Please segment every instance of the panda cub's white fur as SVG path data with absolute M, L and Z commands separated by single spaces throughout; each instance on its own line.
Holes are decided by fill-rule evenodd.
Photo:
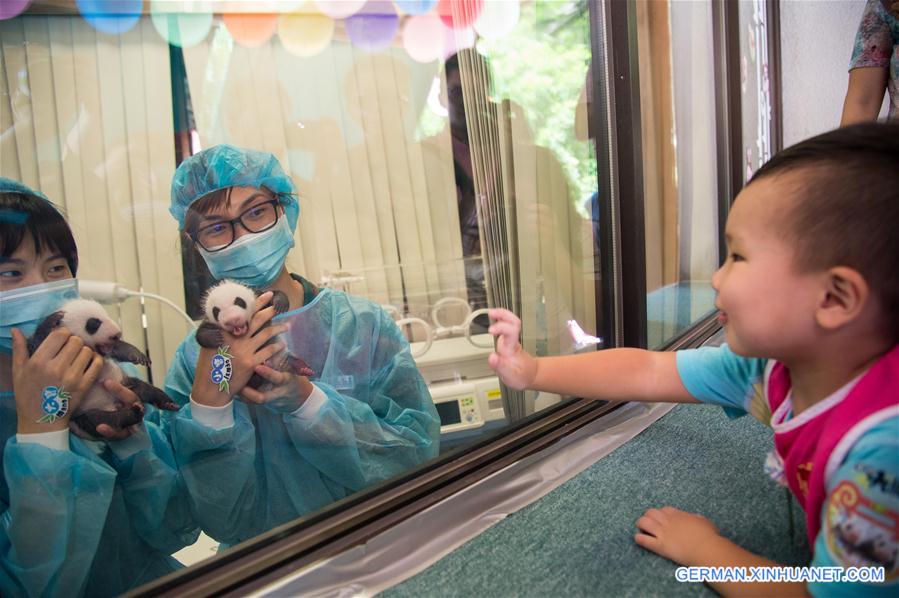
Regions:
M 248 334 L 251 321 L 256 312 L 256 296 L 253 290 L 241 284 L 229 280 L 225 280 L 210 289 L 204 300 L 205 321 L 198 328 L 195 338 L 199 345 L 206 348 L 216 348 L 227 343 L 221 331 L 226 331 L 233 337 L 240 337 Z M 303 376 L 312 376 L 315 372 L 301 359 L 288 353 L 283 356 L 279 363 L 269 363 L 270 367 L 283 371 L 290 371 Z M 277 314 L 283 313 L 289 309 L 289 298 L 281 291 L 272 289 L 271 303 Z M 246 385 L 251 388 L 259 388 L 267 382 L 257 373 L 254 373 Z M 270 325 L 272 321 L 267 321 L 260 329 Z M 265 344 L 276 342 L 271 337 Z
M 150 360 L 137 348 L 123 341 L 121 330 L 99 303 L 90 300 L 78 299 L 67 302 L 56 312 L 44 319 L 29 342 L 28 351 L 32 354 L 51 331 L 61 326 L 82 340 L 85 345 L 104 358 L 100 374 L 74 410 L 70 419 L 70 428 L 80 436 L 91 438 L 96 437 L 96 425 L 102 422 L 112 426 L 137 424 L 143 416 L 142 405 L 123 406 L 117 398 L 104 387 L 103 382 L 109 379 L 122 384 L 136 393 L 142 402 L 150 402 L 162 409 L 176 410 L 177 406 L 165 393 L 136 378 L 127 376 L 114 360 L 125 361 L 149 366 Z M 115 413 L 122 417 L 112 417 Z
M 228 280 L 224 280 L 209 290 L 204 301 L 204 310 L 207 321 L 215 323 L 235 337 L 240 337 L 248 331 L 250 321 L 255 313 L 256 296 L 251 289 L 243 285 Z
M 103 307 L 95 301 L 79 299 L 68 302 L 64 305 L 63 316 L 60 324 L 76 336 L 82 339 L 86 345 L 104 357 L 104 364 L 96 383 L 90 388 L 81 402 L 77 411 L 84 411 L 101 408 L 113 403 L 115 399 L 102 385 L 102 380 L 111 379 L 120 383 L 124 376 L 120 367 L 107 357 L 111 351 L 114 343 L 121 339 L 121 329 L 111 320 Z M 99 321 L 97 326 L 92 320 Z

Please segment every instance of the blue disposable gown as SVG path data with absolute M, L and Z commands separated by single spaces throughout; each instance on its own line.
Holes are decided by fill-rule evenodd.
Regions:
M 191 515 L 183 481 L 178 474 L 171 446 L 161 427 L 149 420 L 144 425 L 151 445 L 121 460 L 102 443 L 88 443 L 71 434 L 69 451 L 60 451 L 40 445 L 18 443 L 15 436 L 16 422 L 14 395 L 0 393 L 0 445 L 4 471 L 0 492 L 0 593 L 4 596 L 113 596 L 182 567 L 170 554 L 196 541 L 199 531 Z M 157 417 L 148 413 L 147 420 Z
M 328 398 L 311 420 L 277 410 L 277 406 L 260 406 L 234 400 L 234 426 L 217 430 L 193 420 L 189 406 L 179 411 L 172 425 L 173 446 L 190 493 L 197 519 L 206 533 L 227 545 L 240 542 L 421 464 L 438 455 L 439 419 L 427 388 L 412 359 L 407 341 L 391 318 L 374 302 L 327 289 L 319 291 L 299 278 L 306 289 L 305 306 L 279 316 L 276 322 L 291 325 L 285 339 L 291 353 L 305 360 L 315 372 L 312 381 Z M 166 390 L 174 400 L 188 403 L 199 349 L 192 332 L 179 347 L 166 379 Z

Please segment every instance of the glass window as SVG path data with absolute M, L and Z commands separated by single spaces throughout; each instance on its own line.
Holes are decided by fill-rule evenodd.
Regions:
M 590 129 L 590 25 L 587 2 L 370 1 L 263 3 L 246 10 L 240 3 L 84 2 L 66 11 L 43 1 L 2 12 L 0 51 L 0 174 L 44 194 L 61 209 L 77 243 L 80 295 L 99 299 L 124 340 L 153 361 L 122 366 L 143 399 L 151 386 L 164 391 L 182 408 L 177 412 L 151 406 L 133 409 L 119 395 L 105 396 L 89 428 L 69 435 L 64 459 L 6 450 L 6 468 L 44 466 L 60 481 L 39 522 L 22 526 L 29 537 L 57 534 L 72 520 L 83 538 L 74 554 L 40 554 L 67 589 L 124 591 L 426 463 L 563 400 L 560 396 L 503 389 L 485 362 L 492 347 L 484 309 L 502 305 L 522 316 L 524 347 L 536 355 L 556 355 L 598 346 L 597 166 Z M 276 321 L 291 324 L 283 339 L 291 359 L 268 364 L 311 368 L 309 398 L 256 395 L 229 403 L 230 390 L 206 402 L 210 385 L 238 384 L 238 342 L 202 350 L 192 333 L 211 285 L 225 276 L 285 286 L 289 309 Z M 203 252 L 190 235 L 192 218 L 233 222 L 236 242 L 220 251 Z M 279 223 L 257 234 L 236 217 L 273 196 L 280 202 Z M 17 522 L 27 515 L 28 480 L 4 478 L 1 507 Z M 9 357 L 0 353 L 4 442 L 17 430 Z M 294 245 L 282 260 L 292 277 L 268 279 L 283 221 Z M 37 576 L 1 580 L 15 588 L 43 583 Z M 221 150 L 222 143 L 262 153 Z M 218 312 L 238 304 L 233 292 Z M 178 203 L 170 214 L 173 176 Z M 103 429 L 128 438 L 108 440 Z
M 657 348 L 714 309 L 714 292 L 709 281 L 719 264 L 718 239 L 716 133 L 714 116 L 716 107 L 711 2 L 665 2 L 636 3 L 639 56 L 646 236 L 647 347 Z

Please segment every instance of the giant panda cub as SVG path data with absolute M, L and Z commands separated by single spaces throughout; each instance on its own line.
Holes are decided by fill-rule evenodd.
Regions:
M 248 333 L 250 323 L 255 313 L 256 295 L 253 290 L 246 286 L 230 280 L 224 280 L 209 290 L 204 301 L 205 319 L 198 329 L 196 339 L 199 345 L 206 348 L 218 348 L 226 344 L 222 331 L 227 331 L 232 337 L 241 337 Z M 314 372 L 303 359 L 287 353 L 278 364 L 268 364 L 274 369 L 281 371 L 289 371 L 302 376 L 313 376 Z M 285 293 L 277 290 L 270 290 L 274 294 L 271 301 L 277 315 L 289 310 L 289 300 Z M 265 384 L 271 384 L 255 372 L 246 386 L 257 390 Z M 274 337 L 265 343 L 270 344 L 276 341 Z M 270 320 L 259 331 L 272 324 Z
M 115 429 L 122 429 L 141 422 L 144 415 L 143 404 L 125 406 L 103 387 L 103 382 L 108 379 L 116 381 L 133 391 L 143 403 L 150 403 L 163 410 L 178 411 L 178 406 L 163 391 L 135 377 L 126 376 L 116 362 L 129 362 L 140 365 L 149 365 L 151 360 L 138 349 L 121 339 L 121 331 L 102 306 L 95 301 L 76 299 L 66 303 L 58 310 L 45 318 L 28 341 L 29 354 L 33 355 L 42 342 L 55 329 L 62 326 L 74 335 L 82 339 L 86 345 L 104 358 L 104 363 L 100 374 L 72 414 L 69 421 L 69 427 L 76 435 L 90 439 L 102 439 L 96 430 L 99 425 L 106 424 Z

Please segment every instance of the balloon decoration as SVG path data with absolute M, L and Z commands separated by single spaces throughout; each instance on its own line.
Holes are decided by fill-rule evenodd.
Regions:
M 494 40 L 510 33 L 518 23 L 521 11 L 520 0 L 229 0 L 220 7 L 231 12 L 220 15 L 224 26 L 237 43 L 247 47 L 257 47 L 267 43 L 276 32 L 284 46 L 295 55 L 305 57 L 320 53 L 330 44 L 339 25 L 355 47 L 368 52 L 382 51 L 396 43 L 397 32 L 401 30 L 401 44 L 415 61 L 426 63 L 445 58 L 461 49 L 473 47 L 478 39 Z M 156 31 L 172 46 L 189 47 L 203 42 L 208 36 L 214 18 L 212 12 L 203 12 L 219 4 L 204 2 L 165 0 L 151 0 L 149 13 Z M 135 26 L 143 14 L 144 0 L 75 0 L 83 17 L 100 32 L 119 35 Z M 32 0 L 0 0 L 0 20 L 14 18 L 27 9 Z
M 6 20 L 15 17 L 24 11 L 28 6 L 31 0 L 3 0 L 0 4 L 0 20 Z
M 321 13 L 335 19 L 341 19 L 346 18 L 358 12 L 365 4 L 365 0 L 315 0 L 315 5 Z
M 436 7 L 436 11 L 442 21 L 449 27 L 456 29 L 463 29 L 472 25 L 480 14 L 485 0 L 439 0 Z
M 499 39 L 512 31 L 518 22 L 520 15 L 520 5 L 518 1 L 487 1 L 484 5 L 481 14 L 474 23 L 474 30 L 482 37 L 489 40 Z
M 101 32 L 113 35 L 117 35 L 126 32 L 136 25 L 141 16 L 142 0 L 77 0 L 77 5 L 85 20 L 93 27 Z M 7 0 L 2 0 L 2 4 L 6 4 Z
M 155 0 L 151 3 L 151 17 L 153 24 L 160 36 L 167 40 L 170 45 L 181 47 L 189 47 L 200 43 L 205 39 L 212 25 L 212 14 L 199 12 L 195 13 L 179 12 L 168 12 L 172 8 L 163 1 Z
M 393 39 L 399 26 L 399 18 L 392 3 L 387 0 L 369 0 L 360 11 L 346 19 L 345 26 L 348 35 L 354 46 L 369 52 L 376 52 L 387 48 Z
M 301 57 L 309 57 L 320 53 L 329 45 L 333 37 L 335 26 L 334 20 L 324 14 L 305 12 L 298 12 L 282 16 L 278 26 L 278 35 L 285 48 L 291 53 Z
M 413 16 L 408 19 L 403 30 L 403 45 L 408 54 L 417 62 L 426 63 L 432 62 L 442 57 L 445 27 L 437 15 L 430 13 L 429 14 Z
M 278 14 L 223 14 L 222 18 L 224 25 L 236 42 L 247 47 L 257 47 L 267 42 L 274 34 L 278 27 Z
M 404 13 L 410 15 L 418 15 L 427 13 L 437 4 L 437 0 L 394 0 L 399 9 Z

